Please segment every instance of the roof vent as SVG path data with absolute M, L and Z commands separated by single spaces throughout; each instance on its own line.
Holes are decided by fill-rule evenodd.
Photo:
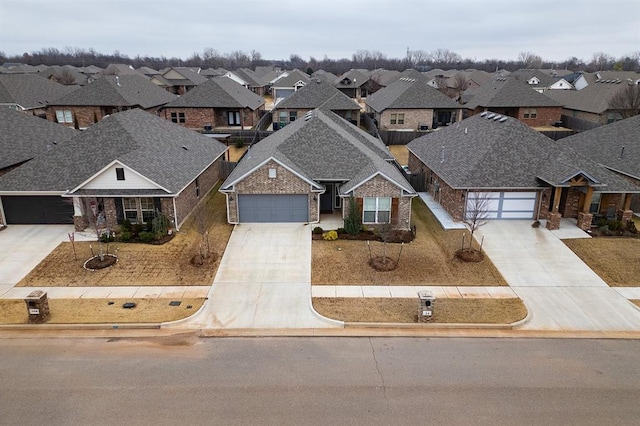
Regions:
M 503 122 L 507 121 L 507 117 L 506 116 L 502 117 L 499 121 L 499 122 Z
M 480 116 L 483 117 L 487 115 L 488 113 L 489 112 L 485 111 L 481 113 Z
M 497 115 L 492 119 L 495 121 L 499 120 L 499 119 L 503 117 L 501 115 Z
M 119 80 L 119 76 L 116 75 L 115 78 L 116 84 L 119 88 L 121 85 Z
M 184 145 L 181 147 L 186 151 L 188 151 L 188 147 Z
M 309 111 L 305 114 L 304 120 L 306 121 L 310 120 L 313 116 L 313 110 Z
M 485 117 L 488 119 L 491 119 L 497 114 L 493 113 L 491 113 Z

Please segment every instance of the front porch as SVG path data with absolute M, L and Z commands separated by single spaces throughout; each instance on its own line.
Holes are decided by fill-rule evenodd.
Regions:
M 332 230 L 336 230 L 344 227 L 344 221 L 342 217 L 342 210 L 338 210 L 331 213 L 320 213 L 320 220 L 318 224 L 313 226 L 319 226 L 325 231 Z

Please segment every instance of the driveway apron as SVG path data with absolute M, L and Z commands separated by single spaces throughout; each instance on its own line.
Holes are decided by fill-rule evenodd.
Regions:
M 523 300 L 530 312 L 530 320 L 521 328 L 541 330 L 574 330 L 635 331 L 640 330 L 640 311 L 614 289 L 610 287 L 579 258 L 559 239 L 551 232 L 545 228 L 531 228 L 531 221 L 515 220 L 511 221 L 490 221 L 474 234 L 479 241 L 484 236 L 483 248 L 494 264 L 518 296 Z
M 339 327 L 340 323 L 323 318 L 313 311 L 311 304 L 311 230 L 309 225 L 291 223 L 287 224 L 239 224 L 234 228 L 221 261 L 205 306 L 194 316 L 184 321 L 162 325 L 168 327 L 191 328 L 314 328 Z

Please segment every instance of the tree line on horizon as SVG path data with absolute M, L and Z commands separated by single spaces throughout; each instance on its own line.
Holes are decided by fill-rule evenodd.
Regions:
M 265 60 L 257 50 L 247 52 L 238 50 L 223 54 L 211 47 L 205 48 L 202 53 L 194 53 L 185 59 L 175 57 L 131 56 L 121 53 L 117 50 L 111 54 L 100 53 L 92 48 L 66 47 L 61 50 L 54 47 L 49 47 L 20 55 L 7 55 L 0 50 L 0 63 L 21 63 L 31 65 L 71 65 L 79 67 L 93 65 L 103 68 L 114 63 L 122 63 L 138 68 L 145 66 L 158 70 L 169 67 L 182 66 L 208 68 L 222 68 L 230 70 L 274 65 L 286 69 L 296 68 L 308 72 L 322 70 L 340 75 L 351 69 L 375 69 L 379 68 L 401 71 L 412 68 L 424 71 L 435 68 L 446 69 L 474 69 L 492 72 L 501 69 L 512 71 L 519 69 L 547 68 L 592 72 L 605 70 L 640 71 L 640 50 L 617 58 L 604 52 L 596 52 L 588 62 L 574 56 L 560 62 L 546 60 L 533 52 L 521 52 L 516 60 L 487 59 L 479 60 L 467 58 L 447 49 L 437 49 L 432 51 L 418 50 L 412 51 L 408 49 L 405 58 L 390 58 L 380 51 L 358 50 L 350 58 L 332 59 L 326 56 L 321 60 L 311 57 L 307 61 L 297 54 L 291 54 L 288 60 Z

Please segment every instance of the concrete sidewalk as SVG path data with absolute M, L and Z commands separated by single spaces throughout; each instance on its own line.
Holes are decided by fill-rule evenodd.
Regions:
M 419 192 L 418 194 L 421 200 L 426 204 L 429 209 L 434 215 L 441 225 L 443 229 L 447 230 L 454 229 L 467 229 L 466 225 L 462 222 L 458 222 L 453 220 L 453 219 L 449 214 L 439 203 L 435 201 L 431 194 L 424 192 Z
M 490 258 L 514 291 L 525 303 L 530 312 L 530 320 L 521 328 L 535 330 L 580 330 L 603 331 L 640 331 L 640 311 L 616 289 L 611 288 L 580 259 L 552 232 L 543 227 L 531 228 L 531 221 L 516 220 L 490 221 L 474 234 L 478 240 L 484 235 L 484 251 Z
M 246 224 L 236 225 L 229 240 L 208 296 L 209 300 L 202 309 L 190 318 L 162 326 L 190 329 L 243 328 L 314 328 L 341 327 L 342 323 L 319 316 L 311 307 L 311 225 L 299 224 L 268 224 Z
M 510 287 L 502 286 L 485 287 L 479 286 L 365 286 L 344 286 L 316 285 L 312 287 L 312 297 L 319 297 L 358 298 L 364 297 L 375 298 L 415 298 L 417 301 L 417 292 L 426 290 L 432 292 L 436 299 L 455 298 L 519 298 L 516 294 Z
M 40 290 L 45 291 L 49 299 L 114 299 L 119 298 L 123 299 L 142 298 L 165 298 L 170 299 L 193 298 L 199 298 L 206 297 L 210 289 L 210 286 L 133 286 L 111 287 L 24 287 L 0 286 L 0 299 L 23 299 L 30 293 L 35 290 Z

